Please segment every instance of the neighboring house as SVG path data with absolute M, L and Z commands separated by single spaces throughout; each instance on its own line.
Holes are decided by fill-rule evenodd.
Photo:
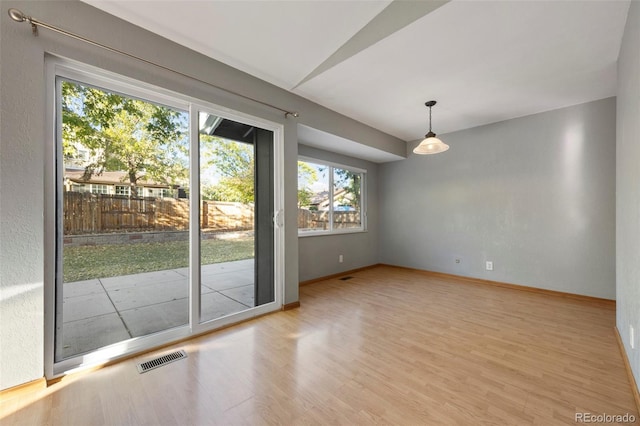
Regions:
M 128 180 L 127 173 L 122 171 L 105 171 L 98 175 L 94 174 L 88 180 L 84 176 L 84 170 L 77 170 L 65 169 L 64 183 L 65 191 L 80 192 L 88 192 L 98 194 L 120 195 L 125 196 L 131 196 L 131 186 Z M 185 193 L 178 188 L 165 184 L 139 179 L 137 185 L 139 197 L 172 198 L 176 198 Z
M 96 158 L 81 143 L 77 142 L 73 144 L 75 151 L 75 155 L 65 159 L 64 187 L 66 191 L 114 195 L 131 196 L 131 185 L 126 171 L 105 171 L 99 174 L 92 174 L 89 179 L 85 179 L 85 168 Z M 137 197 L 172 198 L 186 198 L 185 191 L 175 185 L 171 185 L 149 181 L 139 178 L 137 182 Z
M 333 207 L 334 211 L 353 211 L 357 210 L 353 206 L 353 194 L 348 192 L 343 188 L 334 191 L 333 199 L 334 198 Z M 324 191 L 314 195 L 309 206 L 314 207 L 314 210 L 323 211 L 328 211 L 330 202 L 329 199 L 330 195 L 328 191 Z

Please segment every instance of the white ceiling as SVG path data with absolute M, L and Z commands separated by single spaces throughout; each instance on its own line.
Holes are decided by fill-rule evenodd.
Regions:
M 475 1 L 426 2 L 341 0 L 333 1 L 138 1 L 84 0 L 96 7 L 387 133 L 408 141 L 421 138 L 428 130 L 428 112 L 423 102 L 433 99 L 439 101 L 433 110 L 433 130 L 440 134 L 599 99 L 615 95 L 617 58 L 630 1 Z

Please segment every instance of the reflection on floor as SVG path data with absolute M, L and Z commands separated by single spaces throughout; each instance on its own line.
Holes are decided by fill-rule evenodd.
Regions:
M 62 333 L 64 358 L 83 353 L 117 342 L 171 328 L 188 323 L 188 268 L 182 268 L 131 275 L 67 283 L 63 286 L 63 322 Z M 203 265 L 201 276 L 201 320 L 206 321 L 242 311 L 254 306 L 254 258 L 240 261 Z

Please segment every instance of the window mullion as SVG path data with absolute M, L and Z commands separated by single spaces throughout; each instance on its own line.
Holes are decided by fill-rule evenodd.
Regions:
M 192 331 L 200 322 L 201 311 L 200 294 L 201 261 L 200 250 L 200 170 L 199 115 L 198 110 L 194 105 L 190 105 L 189 114 L 189 151 L 190 155 L 189 164 L 189 252 L 189 323 Z
M 334 198 L 334 168 L 331 166 L 328 167 L 329 171 L 329 212 L 328 216 L 329 226 L 329 232 L 333 232 L 333 214 L 334 208 L 333 210 Z

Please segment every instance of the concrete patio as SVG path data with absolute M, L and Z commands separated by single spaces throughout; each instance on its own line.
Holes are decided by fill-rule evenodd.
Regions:
M 183 325 L 188 323 L 188 267 L 138 274 L 65 283 L 63 289 L 62 357 L 65 358 L 90 351 L 113 343 Z M 254 259 L 236 261 L 202 266 L 201 281 L 201 321 L 207 321 L 254 307 Z

